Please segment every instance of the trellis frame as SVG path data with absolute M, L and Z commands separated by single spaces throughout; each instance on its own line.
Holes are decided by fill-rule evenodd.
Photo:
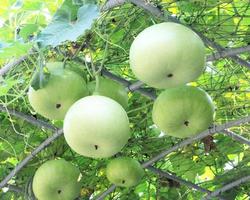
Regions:
M 209 129 L 192 138 L 189 138 L 164 151 L 147 161 L 141 164 L 145 168 L 159 175 L 164 176 L 175 181 L 192 188 L 207 194 L 203 199 L 206 200 L 213 197 L 217 197 L 222 200 L 221 193 L 248 181 L 250 181 L 250 175 L 241 178 L 226 185 L 221 188 L 214 191 L 210 191 L 195 184 L 182 179 L 162 170 L 152 167 L 154 163 L 163 158 L 170 153 L 175 151 L 185 146 L 212 134 L 220 132 L 238 141 L 250 146 L 250 141 L 247 139 L 233 132 L 228 130 L 229 128 L 250 122 L 250 116 L 247 117 L 216 126 L 216 125 Z M 20 118 L 38 127 L 47 129 L 54 132 L 54 134 L 39 145 L 34 151 L 18 164 L 16 166 L 0 183 L 0 189 L 4 187 L 13 188 L 14 191 L 20 192 L 20 188 L 17 188 L 8 184 L 9 180 L 15 176 L 31 159 L 48 146 L 59 137 L 63 135 L 63 131 L 46 122 L 17 111 L 9 109 L 0 105 L 0 111 L 5 112 L 9 114 Z M 250 45 L 243 47 L 237 48 L 225 49 L 205 36 L 201 33 L 196 31 L 193 27 L 189 27 L 197 33 L 202 39 L 206 45 L 211 47 L 218 52 L 207 56 L 207 61 L 211 61 L 223 58 L 229 58 L 241 65 L 250 69 L 250 62 L 244 60 L 236 55 L 245 52 L 250 51 Z M 164 21 L 171 21 L 183 24 L 175 18 L 169 15 L 165 16 L 161 10 L 149 3 L 142 0 L 110 0 L 102 7 L 102 11 L 107 11 L 115 7 L 120 6 L 126 3 L 131 3 L 141 8 L 150 13 L 154 16 Z M 119 82 L 125 86 L 131 92 L 135 91 L 155 101 L 156 96 L 154 92 L 147 92 L 149 91 L 140 87 L 144 84 L 139 81 L 134 83 L 131 83 L 125 79 L 115 75 L 105 69 L 101 70 L 102 75 Z M 6 65 L 0 69 L 0 76 L 4 75 L 15 66 L 20 64 L 23 61 L 28 58 L 31 52 L 30 53 Z M 107 195 L 115 190 L 116 186 L 114 184 L 95 198 L 95 200 L 103 200 Z M 78 59 L 78 63 L 83 61 Z

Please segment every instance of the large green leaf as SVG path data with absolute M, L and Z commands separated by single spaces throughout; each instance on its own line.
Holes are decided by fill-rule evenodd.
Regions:
M 29 40 L 28 39 L 33 36 L 34 33 L 38 30 L 39 26 L 36 24 L 26 24 L 22 27 L 21 28 L 19 35 L 25 40 Z
M 15 57 L 18 57 L 27 54 L 27 53 L 32 46 L 32 44 L 30 43 L 24 43 L 17 41 L 18 42 L 8 43 L 10 44 L 4 43 L 0 44 L 0 59 L 7 59 Z M 2 45 L 2 49 L 1 47 Z
M 76 21 L 74 18 L 74 14 L 72 13 L 64 7 L 61 11 L 57 13 L 52 22 L 52 23 L 47 26 L 41 33 L 38 37 L 38 42 L 40 42 L 43 46 L 47 46 L 50 45 L 54 47 L 55 47 L 61 44 L 66 41 L 76 41 L 78 37 L 82 35 L 88 29 L 90 29 L 93 22 L 99 15 L 99 10 L 97 6 L 93 4 L 86 4 L 79 8 L 78 12 L 77 13 L 77 17 Z

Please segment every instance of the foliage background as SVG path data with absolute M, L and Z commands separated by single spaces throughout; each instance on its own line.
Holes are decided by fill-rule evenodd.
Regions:
M 70 60 L 67 62 L 80 62 L 77 58 L 89 60 L 91 55 L 94 66 L 99 66 L 101 62 L 104 62 L 105 69 L 132 82 L 137 81 L 129 68 L 128 55 L 130 46 L 135 36 L 146 27 L 162 21 L 133 5 L 128 3 L 118 8 L 102 12 L 89 31 L 80 37 L 74 42 L 65 42 L 56 47 L 47 48 L 43 53 L 45 60 Z M 209 138 L 197 142 L 169 155 L 157 162 L 154 166 L 165 171 L 171 172 L 184 179 L 210 190 L 214 190 L 229 182 L 250 174 L 250 151 L 248 146 L 242 144 L 223 134 L 219 133 Z M 246 46 L 250 44 L 250 2 L 246 0 L 192 0 L 188 1 L 162 0 L 149 2 L 162 9 L 166 15 L 176 16 L 182 22 L 193 27 L 215 42 L 228 49 L 230 48 Z M 62 0 L 35 0 L 6 0 L 0 2 L 0 65 L 4 65 L 13 59 L 27 54 L 33 46 L 32 38 L 36 37 L 38 33 L 46 27 L 63 2 Z M 241 118 L 249 114 L 250 95 L 249 81 L 250 73 L 247 68 L 230 59 L 226 58 L 207 63 L 206 70 L 200 78 L 191 84 L 205 89 L 212 97 L 217 108 L 215 123 L 221 124 L 231 120 Z M 29 183 L 36 169 L 45 161 L 57 157 L 62 157 L 78 166 L 83 175 L 82 184 L 81 199 L 89 199 L 91 195 L 96 195 L 108 188 L 110 184 L 105 177 L 105 167 L 108 159 L 102 159 L 96 160 L 80 156 L 72 151 L 61 137 L 40 153 L 11 180 L 10 184 L 17 186 L 23 190 L 18 192 L 10 190 L 8 192 L 0 191 L 0 199 L 24 199 L 29 189 Z M 153 124 L 151 119 L 152 101 L 136 92 L 129 92 L 129 106 L 127 110 L 131 125 L 133 136 L 120 154 L 136 158 L 142 162 L 147 160 L 162 151 L 176 144 L 181 140 L 168 136 L 160 137 L 161 133 Z M 43 141 L 52 134 L 52 132 L 33 126 L 22 119 L 14 117 L 7 113 L 0 112 L 0 176 L 1 180 L 23 159 Z M 27 59 L 4 76 L 0 78 L 0 105 L 25 113 L 39 119 L 47 121 L 33 111 L 28 102 L 26 93 L 29 86 L 33 72 L 38 64 L 38 53 L 34 50 Z M 195 199 L 201 199 L 204 194 L 148 171 L 140 184 L 134 188 L 126 189 L 118 188 L 106 198 L 108 199 Z M 245 183 L 221 195 L 228 199 L 249 200 L 250 183 Z M 250 140 L 249 125 L 231 128 L 234 132 Z M 241 59 L 250 60 L 250 54 L 247 52 L 240 55 Z M 62 127 L 62 121 L 50 121 L 57 127 Z M 207 47 L 207 55 L 215 51 L 211 47 Z M 97 1 L 98 5 L 103 5 L 105 1 Z M 74 21 L 73 10 L 69 15 Z M 92 80 L 91 76 L 87 75 L 88 81 Z M 86 3 L 80 0 L 73 3 Z M 155 91 L 152 89 L 144 86 L 151 92 Z M 156 94 L 162 92 L 157 89 Z M 84 44 L 82 50 L 78 50 Z

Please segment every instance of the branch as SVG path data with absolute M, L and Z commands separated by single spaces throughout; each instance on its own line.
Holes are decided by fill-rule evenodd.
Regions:
M 127 90 L 132 92 L 133 91 L 137 90 L 144 85 L 144 83 L 140 81 L 138 81 L 136 82 L 131 84 L 127 86 Z
M 138 92 L 144 96 L 148 97 L 153 100 L 155 100 L 157 96 L 156 95 L 154 91 L 153 92 L 149 92 L 148 90 L 143 88 L 139 88 L 137 84 L 133 86 L 132 85 L 134 85 L 130 83 L 130 82 L 123 78 L 117 76 L 113 74 L 105 69 L 102 69 L 101 74 L 104 75 L 104 76 L 116 81 L 122 84 L 130 90 L 132 86 L 132 91 L 134 91 Z
M 9 191 L 12 191 L 18 193 L 23 193 L 23 192 L 22 188 L 20 188 L 17 186 L 9 184 L 8 185 L 7 183 L 6 188 L 8 188 Z
M 248 45 L 248 46 L 236 48 L 227 49 L 223 51 L 215 53 L 212 54 L 207 56 L 206 61 L 212 61 L 223 58 L 230 56 L 232 56 L 242 53 L 247 52 L 249 51 L 250 53 L 250 45 Z
M 14 61 L 7 64 L 0 69 L 0 76 L 3 76 L 5 74 L 15 66 L 20 64 L 21 63 L 26 59 L 28 58 L 29 54 L 28 54 L 26 55 L 25 55 L 21 57 L 16 60 L 14 60 Z
M 222 131 L 223 133 L 232 138 L 235 140 L 248 145 L 249 147 L 250 145 L 250 141 L 247 139 L 229 130 L 226 129 Z
M 122 5 L 127 1 L 125 0 L 108 0 L 105 5 L 101 8 L 101 11 L 107 11 L 115 7 Z
M 114 185 L 110 186 L 107 190 L 96 197 L 95 196 L 93 200 L 103 200 L 106 196 L 114 191 L 116 187 L 117 186 Z
M 167 155 L 187 145 L 191 144 L 195 141 L 199 140 L 211 134 L 213 134 L 217 132 L 220 132 L 231 127 L 240 125 L 241 124 L 250 122 L 250 116 L 247 116 L 247 117 L 229 122 L 221 125 L 215 126 L 195 136 L 192 136 L 192 137 L 185 140 L 184 140 L 178 144 L 162 152 L 156 156 L 152 158 L 146 162 L 142 164 L 143 167 L 147 167 L 151 165 Z
M 175 181 L 180 183 L 181 184 L 194 189 L 201 192 L 209 194 L 213 193 L 211 191 L 203 188 L 191 182 L 185 180 L 169 173 L 167 172 L 165 172 L 161 170 L 151 166 L 150 166 L 146 168 L 154 173 L 159 174 L 159 175 Z M 224 200 L 224 198 L 219 196 L 218 196 L 220 200 Z
M 239 185 L 246 182 L 250 181 L 250 175 L 243 177 L 235 181 L 223 186 L 223 187 L 217 190 L 216 190 L 205 197 L 203 200 L 207 200 L 213 198 L 211 197 L 215 197 L 224 192 L 230 190 L 230 189 Z
M 198 191 L 209 194 L 211 193 L 211 191 L 203 188 L 193 183 L 180 178 L 171 174 L 167 172 L 165 172 L 161 170 L 151 166 L 150 166 L 146 168 L 154 173 L 159 174 L 159 175 L 175 181 L 192 188 Z
M 213 127 L 213 129 L 210 129 L 193 138 L 192 138 L 185 140 L 177 145 L 168 150 L 163 152 L 157 156 L 148 161 L 143 164 L 144 168 L 150 165 L 163 157 L 168 154 L 188 144 L 190 144 L 194 141 L 202 138 L 210 134 L 217 132 L 219 132 L 230 127 L 241 124 L 241 123 L 245 123 L 250 121 L 250 117 L 247 117 L 242 119 L 233 121 L 223 125 L 217 127 Z M 25 166 L 32 158 L 56 139 L 61 135 L 63 134 L 62 130 L 58 130 L 54 135 L 47 139 L 39 146 L 28 156 L 21 162 L 16 166 L 14 170 L 12 170 L 10 174 L 0 183 L 0 188 L 4 187 L 5 184 L 21 170 L 21 168 Z M 9 113 L 21 118 L 38 126 L 40 126 L 51 129 L 55 130 L 55 127 L 50 127 L 47 123 L 28 116 L 24 114 L 13 110 L 9 110 Z M 108 189 L 109 192 L 105 191 L 105 193 L 103 193 L 96 199 L 98 200 L 102 199 L 102 196 L 107 194 L 111 192 L 115 189 L 115 186 L 111 186 L 113 187 Z M 0 105 L 1 110 L 5 112 L 7 112 L 5 108 L 1 106 Z M 125 82 L 123 83 L 125 83 L 129 82 L 124 79 L 121 79 Z M 120 77 L 112 76 L 115 78 L 119 78 Z
M 4 187 L 21 169 L 34 157 L 41 151 L 44 149 L 51 143 L 56 139 L 62 135 L 63 133 L 62 129 L 60 129 L 56 131 L 52 136 L 48 138 L 43 142 L 29 155 L 23 160 L 15 166 L 15 167 L 0 183 L 0 189 Z
M 206 43 L 210 46 L 215 49 L 219 52 L 221 52 L 225 50 L 227 50 L 218 44 L 214 42 L 202 34 L 198 32 L 196 32 L 204 41 L 205 39 L 205 43 Z M 239 64 L 248 68 L 249 70 L 250 68 L 250 63 L 248 61 L 244 60 L 238 56 L 237 55 L 228 56 L 230 57 L 230 58 Z M 194 28 L 193 30 L 195 31 Z
M 246 67 L 250 70 L 250 62 L 247 61 L 243 59 L 236 55 L 232 56 L 229 56 L 229 57 L 239 64 Z
M 45 128 L 53 131 L 57 130 L 57 128 L 50 124 L 41 120 L 39 120 L 34 117 L 32 117 L 30 116 L 15 110 L 11 109 L 9 109 L 1 105 L 0 106 L 0 111 L 7 113 L 20 118 L 38 127 Z
M 162 18 L 160 19 L 164 18 L 164 15 L 162 11 L 157 7 L 152 5 L 151 3 L 143 1 L 144 0 L 127 0 L 130 2 L 138 7 L 139 7 L 149 12 L 154 16 L 158 18 Z M 170 21 L 174 21 L 178 23 L 180 22 L 175 18 L 174 18 Z
M 154 89 L 153 91 L 148 91 L 148 90 L 144 88 L 142 88 L 138 87 L 142 85 L 142 84 L 140 81 L 136 82 L 136 84 L 133 84 L 128 81 L 125 79 L 114 74 L 110 72 L 104 68 L 103 67 L 101 71 L 101 75 L 102 75 L 120 83 L 128 89 L 126 90 L 135 91 L 153 100 L 155 100 L 157 96 L 156 95 Z M 80 64 L 85 63 L 84 60 L 78 57 L 77 56 L 74 60 Z M 152 88 L 150 89 L 152 90 Z
M 201 139 L 211 134 L 213 134 L 217 132 L 220 132 L 231 127 L 240 125 L 241 124 L 250 122 L 250 116 L 247 116 L 247 117 L 229 122 L 218 126 L 214 126 L 214 127 L 203 132 L 198 135 L 194 136 L 183 141 L 169 149 L 166 150 L 157 155 L 146 162 L 145 161 L 142 165 L 143 168 L 146 168 L 150 166 L 154 163 L 156 162 L 167 155 L 179 149 L 180 148 L 185 147 L 185 146 L 190 144 L 197 140 Z M 98 198 L 95 200 L 101 200 L 105 198 L 110 192 L 104 191 L 100 196 L 103 198 Z M 110 191 L 111 187 L 107 189 Z M 113 185 L 112 187 L 114 187 Z

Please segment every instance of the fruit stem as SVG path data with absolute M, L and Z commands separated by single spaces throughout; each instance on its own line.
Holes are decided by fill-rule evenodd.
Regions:
M 91 65 L 93 73 L 93 74 L 95 77 L 96 82 L 95 89 L 93 93 L 94 95 L 98 95 L 99 91 L 98 93 L 99 89 L 99 82 L 100 84 L 99 78 L 101 70 L 100 69 L 96 70 L 95 65 L 94 67 L 91 51 L 90 53 L 91 61 Z
M 36 44 L 35 47 L 36 51 L 37 49 L 38 55 L 38 64 L 39 70 L 38 68 L 39 78 L 39 88 L 42 88 L 43 86 L 44 72 L 45 62 L 45 58 L 43 52 L 43 50 L 39 48 L 38 44 Z
M 99 94 L 100 74 L 104 65 L 105 58 L 107 57 L 108 45 L 108 41 L 105 46 L 104 55 L 100 66 L 96 71 L 95 65 L 94 67 L 91 51 L 90 53 L 91 61 L 91 65 L 93 73 L 93 74 L 95 77 L 96 82 L 95 89 L 93 93 L 94 95 L 98 95 Z
M 100 75 L 97 74 L 95 77 L 96 81 L 95 90 L 94 89 L 94 94 L 98 94 L 99 90 L 100 80 Z

